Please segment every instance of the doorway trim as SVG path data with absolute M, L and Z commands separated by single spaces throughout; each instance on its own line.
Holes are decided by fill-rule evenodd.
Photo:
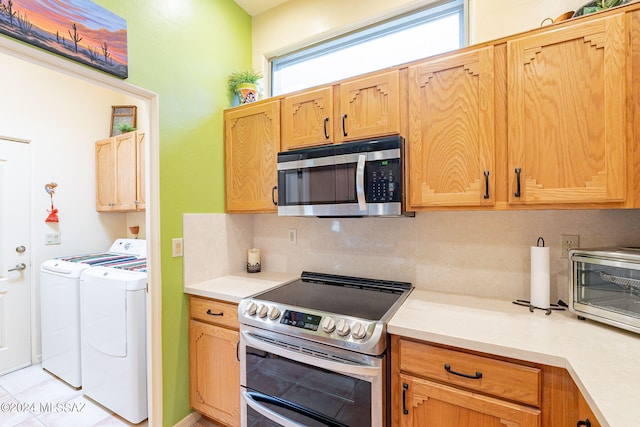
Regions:
M 0 35 L 0 52 L 8 55 L 78 79 L 90 83 L 137 98 L 146 103 L 149 119 L 148 148 L 146 152 L 147 160 L 146 192 L 147 206 L 145 212 L 149 245 L 147 252 L 150 267 L 148 271 L 150 311 L 147 315 L 147 352 L 149 425 L 163 425 L 162 404 L 163 400 L 162 371 L 162 354 L 161 315 L 162 309 L 160 253 L 159 137 L 159 96 L 155 93 L 52 54 L 21 43 Z

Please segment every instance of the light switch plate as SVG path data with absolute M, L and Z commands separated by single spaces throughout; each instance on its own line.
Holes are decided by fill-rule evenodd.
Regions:
M 172 257 L 179 257 L 183 256 L 183 239 L 181 238 L 173 238 L 172 241 Z

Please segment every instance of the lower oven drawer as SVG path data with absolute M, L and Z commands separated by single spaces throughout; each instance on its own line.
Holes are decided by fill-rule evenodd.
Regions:
M 256 425 L 360 427 L 382 427 L 386 425 L 386 354 L 380 357 L 366 356 L 335 348 L 247 327 L 241 325 L 240 355 L 241 361 L 242 406 L 241 414 L 243 425 L 250 426 Z M 354 360 L 348 362 L 349 357 Z

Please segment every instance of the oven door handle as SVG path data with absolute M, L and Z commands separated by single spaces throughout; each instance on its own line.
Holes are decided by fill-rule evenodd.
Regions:
M 338 362 L 296 352 L 268 343 L 256 338 L 248 331 L 242 331 L 242 337 L 248 345 L 255 348 L 282 356 L 286 358 L 310 365 L 350 376 L 359 375 L 357 376 L 372 378 L 381 376 L 381 369 L 378 367 L 353 364 Z
M 331 427 L 349 427 L 337 421 L 326 417 L 321 414 L 317 414 L 309 410 L 298 405 L 257 392 L 242 390 L 242 395 L 246 404 L 261 415 L 286 427 L 303 427 L 306 425 L 297 423 L 261 405 L 260 402 L 274 405 L 302 415 Z

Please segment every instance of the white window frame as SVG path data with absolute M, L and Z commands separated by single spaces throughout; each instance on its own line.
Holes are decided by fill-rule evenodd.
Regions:
M 299 87 L 285 92 L 280 90 L 278 83 L 274 78 L 274 74 L 281 69 L 349 47 L 353 46 L 407 29 L 451 15 L 459 14 L 459 39 L 460 47 L 468 45 L 468 0 L 443 0 L 412 11 L 324 41 L 306 47 L 293 52 L 275 57 L 269 58 L 270 72 L 269 79 L 271 96 L 275 96 L 320 85 L 329 83 L 335 79 L 324 81 L 315 81 L 304 87 Z M 363 72 L 362 70 L 351 74 L 347 73 L 338 77 L 338 79 L 348 78 Z M 390 63 L 377 68 L 378 69 L 394 66 L 399 64 Z M 376 71 L 376 68 L 365 70 L 364 72 Z M 405 63 L 422 58 L 411 58 Z M 433 54 L 444 53 L 444 49 Z

